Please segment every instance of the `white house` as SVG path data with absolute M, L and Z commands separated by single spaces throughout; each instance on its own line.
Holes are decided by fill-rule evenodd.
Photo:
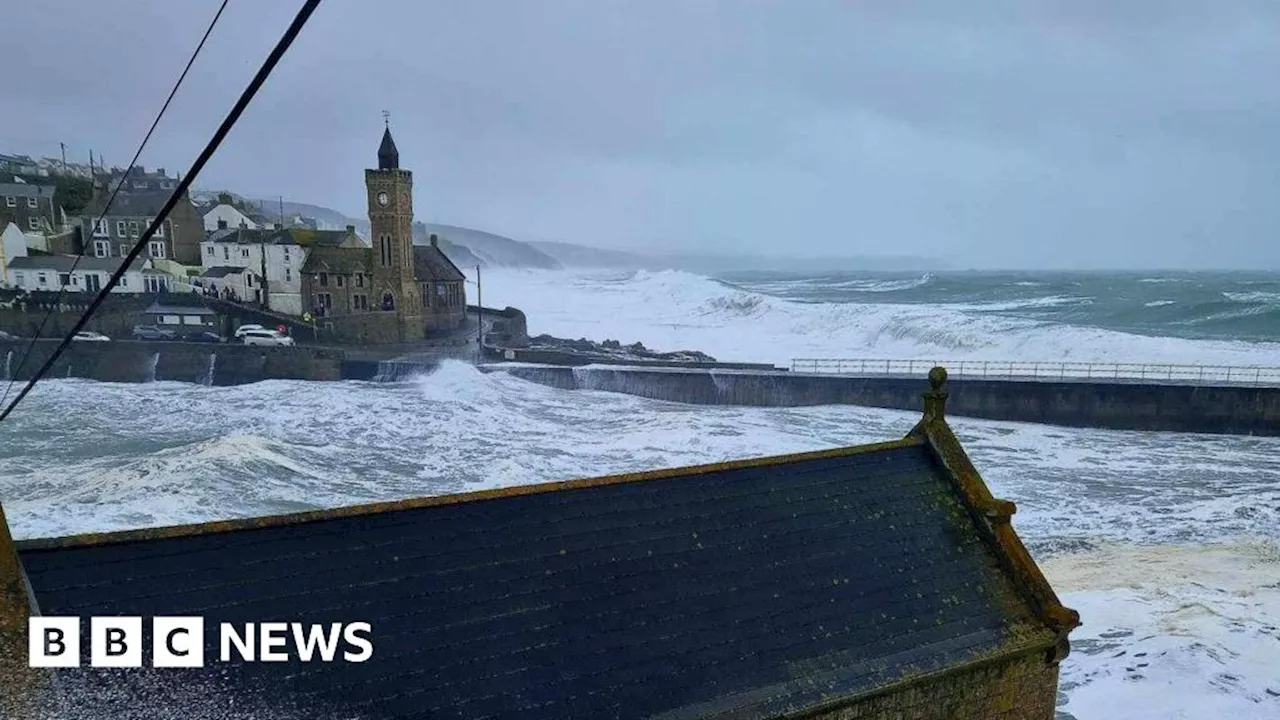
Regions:
M 10 287 L 33 292 L 45 291 L 56 292 L 64 287 L 68 293 L 89 292 L 98 293 L 120 265 L 121 258 L 78 257 L 70 255 L 28 255 L 14 258 L 6 263 L 6 281 Z M 154 293 L 167 291 L 173 288 L 173 276 L 154 270 L 149 259 L 139 257 L 122 277 L 120 283 L 112 289 L 112 293 L 129 294 Z
M 8 264 L 16 258 L 27 257 L 28 251 L 25 235 L 15 222 L 0 218 L 0 248 L 0 286 L 9 287 L 7 272 Z
M 228 203 L 219 203 L 201 208 L 205 231 L 210 232 L 222 229 L 263 229 L 266 225 L 261 216 L 252 216 Z
M 270 310 L 296 316 L 303 314 L 301 271 L 309 249 L 316 246 L 365 247 L 352 226 L 345 230 L 327 231 L 307 228 L 261 229 L 257 230 L 228 228 L 208 234 L 201 247 L 203 273 L 198 280 L 203 287 L 221 295 L 232 291 L 242 302 L 261 303 L 264 286 Z

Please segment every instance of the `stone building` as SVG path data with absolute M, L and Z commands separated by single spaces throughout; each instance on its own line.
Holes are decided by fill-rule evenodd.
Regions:
M 221 294 L 224 289 L 233 290 L 237 297 L 248 302 L 261 303 L 264 292 L 270 310 L 299 317 L 312 306 L 303 302 L 303 269 L 307 256 L 318 248 L 369 249 L 356 233 L 353 225 L 343 230 L 315 230 L 303 227 L 276 229 L 223 228 L 208 233 L 201 245 L 202 274 L 198 280 L 200 286 Z
M 365 170 L 368 209 L 373 247 L 314 247 L 303 265 L 302 296 L 307 307 L 335 337 L 353 341 L 383 343 L 410 342 L 456 330 L 466 322 L 465 276 L 440 249 L 436 235 L 426 247 L 413 245 L 412 172 L 400 168 L 398 151 L 387 127 L 378 150 L 378 168 Z
M 68 699 L 99 689 L 85 709 L 94 717 L 165 716 L 164 705 L 189 689 L 185 717 L 223 717 L 227 706 L 260 717 L 574 719 L 1053 720 L 1060 665 L 1080 617 L 1060 602 L 1011 526 L 1014 504 L 994 498 L 944 419 L 945 370 L 933 369 L 921 421 L 899 440 L 806 453 L 195 525 L 11 542 L 0 513 L 0 591 L 0 661 L 0 688 L 7 679 L 14 698 L 56 712 L 56 694 L 41 692 L 54 682 Z M 362 662 L 211 662 L 157 688 L 158 676 L 87 667 L 31 672 L 25 661 L 25 621 L 35 609 L 47 616 L 203 616 L 205 627 L 280 619 L 370 623 L 374 651 Z M 204 632 L 205 657 L 219 653 L 218 633 Z M 16 647 L 6 668 L 4 646 Z
M 100 258 L 124 257 L 170 198 L 171 192 L 165 190 L 123 189 L 115 197 L 106 215 L 99 224 L 94 223 L 102 213 L 110 194 L 95 189 L 95 197 L 79 214 L 80 235 L 83 242 L 85 255 Z M 204 236 L 203 220 L 188 198 L 184 197 L 178 201 L 149 243 L 144 256 L 158 260 L 172 260 L 187 266 L 200 266 L 200 244 Z

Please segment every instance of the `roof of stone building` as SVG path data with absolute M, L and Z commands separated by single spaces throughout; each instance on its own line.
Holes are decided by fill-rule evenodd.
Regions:
M 52 198 L 56 193 L 56 187 L 51 185 L 43 185 L 27 183 L 0 183 L 0 197 L 23 197 Z
M 425 246 L 415 245 L 414 249 L 415 277 L 419 279 L 443 282 L 465 280 L 465 276 L 438 246 L 432 245 Z
M 945 373 L 936 368 L 923 420 L 901 440 L 817 452 L 243 520 L 21 542 L 15 546 L 43 615 L 202 615 L 207 625 L 269 621 L 370 622 L 374 655 L 362 663 L 219 663 L 181 678 L 239 706 L 313 717 L 562 719 L 569 718 L 775 718 L 840 707 L 922 676 L 971 669 L 994 658 L 1039 655 L 1049 664 L 1062 658 L 1078 616 L 1061 605 L 1008 523 L 1013 504 L 992 497 L 942 417 Z M 135 704 L 147 681 L 126 673 L 111 676 L 111 697 L 95 698 L 94 710 L 109 715 L 111 703 Z M 103 681 L 105 670 L 57 670 L 66 690 Z M 217 633 L 205 631 L 206 655 L 218 653 Z
M 154 217 L 159 214 L 171 196 L 171 192 L 163 190 L 120 192 L 115 194 L 106 217 Z M 111 196 L 109 193 L 93 198 L 79 214 L 83 216 L 100 216 Z
M 371 247 L 339 247 L 327 245 L 311 247 L 302 268 L 302 273 L 311 274 L 323 272 L 342 274 L 370 273 L 373 265 Z
M 238 244 L 268 244 L 297 245 L 305 247 L 337 246 L 354 241 L 359 242 L 358 236 L 346 230 L 320 230 L 304 227 L 289 227 L 291 228 L 273 229 L 226 228 L 210 231 L 206 237 L 207 241 Z

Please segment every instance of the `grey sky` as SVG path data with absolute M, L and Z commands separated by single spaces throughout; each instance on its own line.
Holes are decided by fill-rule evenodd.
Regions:
M 403 165 L 415 171 L 417 217 L 510 235 L 622 248 L 809 255 L 916 254 L 947 258 L 961 265 L 1013 267 L 1280 267 L 1280 4 L 1269 1 L 1124 0 L 872 2 L 805 0 L 538 0 L 327 0 L 198 185 L 321 204 L 355 215 L 363 213 L 362 169 L 374 162 L 383 108 L 390 111 Z M 116 164 L 125 163 L 217 6 L 216 0 L 49 0 L 10 6 L 4 53 L 7 80 L 0 92 L 0 149 L 56 156 L 60 140 L 81 160 L 91 147 Z M 188 166 L 298 8 L 298 2 L 233 0 L 143 162 L 178 170 Z

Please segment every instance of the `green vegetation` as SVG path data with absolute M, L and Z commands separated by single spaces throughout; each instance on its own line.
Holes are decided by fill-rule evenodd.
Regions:
M 33 175 L 16 175 L 29 184 L 44 185 L 53 184 L 57 190 L 57 200 L 62 206 L 68 215 L 74 215 L 84 208 L 92 198 L 92 182 L 88 179 L 67 175 L 51 175 L 47 177 L 41 177 Z

